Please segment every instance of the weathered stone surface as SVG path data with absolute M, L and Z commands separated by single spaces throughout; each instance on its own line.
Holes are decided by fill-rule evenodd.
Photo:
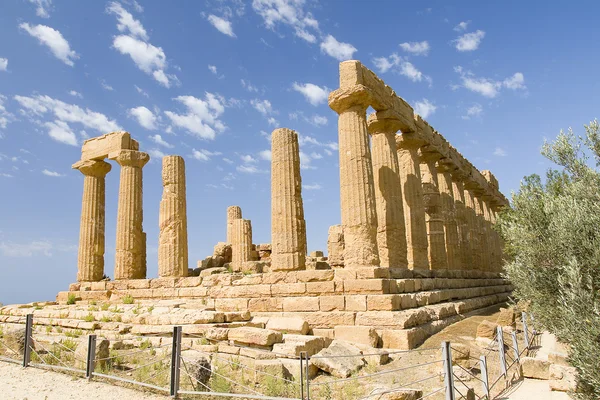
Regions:
M 506 309 L 502 308 L 498 317 L 496 323 L 501 326 L 515 326 L 515 317 L 514 310 L 510 308 Z
M 299 153 L 298 136 L 295 131 L 285 128 L 273 130 L 271 137 L 272 141 L 271 153 L 272 157 L 271 164 L 271 240 L 272 249 L 271 256 L 271 271 L 281 271 L 305 269 L 306 253 L 307 249 L 306 240 L 306 228 L 301 191 L 300 158 Z
M 185 361 L 186 373 L 192 377 L 192 383 L 196 391 L 204 392 L 205 391 L 210 391 L 209 381 L 212 374 L 212 366 L 209 358 L 193 350 L 186 350 L 181 352 L 181 356 Z
M 478 325 L 476 336 L 482 338 L 487 338 L 492 339 L 494 338 L 496 334 L 497 324 L 486 320 L 484 320 Z
M 159 276 L 164 277 L 187 277 L 188 265 L 187 213 L 186 198 L 185 164 L 182 156 L 164 156 L 163 160 L 162 171 L 163 195 L 160 203 L 159 218 L 158 264 Z
M 391 389 L 394 390 L 387 393 L 385 389 L 379 391 L 375 391 L 371 397 L 367 397 L 366 399 L 371 400 L 376 400 L 374 399 L 383 400 L 417 400 L 423 397 L 423 391 L 418 389 L 408 389 Z
M 410 328 L 412 329 L 394 330 L 383 330 L 381 337 L 383 348 L 406 350 L 414 349 L 423 342 L 426 336 L 423 330 L 419 328 Z
M 251 261 L 252 245 L 252 228 L 250 220 L 240 219 L 234 219 L 232 225 L 232 259 L 231 266 L 233 271 L 237 272 L 241 271 L 242 265 L 244 262 Z
M 139 150 L 137 142 L 133 140 L 128 132 L 122 131 L 117 131 L 86 140 L 83 144 L 81 151 L 82 153 L 81 160 L 102 160 L 108 157 L 110 153 L 117 152 L 121 150 Z
M 434 152 L 429 152 L 429 147 L 425 146 L 420 149 L 421 162 L 420 169 L 422 179 L 425 211 L 428 239 L 428 252 L 430 268 L 436 270 L 448 268 L 444 227 L 444 221 L 441 214 L 439 184 L 437 171 L 435 167 L 436 161 L 442 158 L 441 154 Z
M 207 339 L 215 341 L 224 341 L 228 339 L 229 328 L 222 328 L 214 327 L 216 328 L 211 328 L 206 331 L 205 336 Z
M 578 373 L 576 368 L 569 366 L 552 364 L 549 368 L 549 383 L 551 390 L 560 391 L 577 391 L 578 387 Z
M 105 339 L 99 340 L 99 338 L 96 342 L 96 349 L 95 356 L 97 360 L 96 365 L 100 368 L 105 370 L 108 360 L 106 360 L 110 355 L 110 341 Z M 74 352 L 75 368 L 85 370 L 88 351 L 88 342 L 87 337 L 80 340 Z
M 373 347 L 377 347 L 379 339 L 378 335 L 374 328 L 370 327 L 358 326 L 336 326 L 334 329 L 335 335 L 335 339 L 344 341 L 366 345 Z
M 271 378 L 274 376 L 283 379 L 290 379 L 291 377 L 288 371 L 284 366 L 280 359 L 272 359 L 268 360 L 257 360 L 254 364 L 254 369 L 255 373 L 254 380 L 257 384 L 265 381 L 265 379 Z
M 237 219 L 242 219 L 242 209 L 238 206 L 229 206 L 227 209 L 227 244 L 233 244 L 233 221 Z
M 539 359 L 531 357 L 521 357 L 521 364 L 524 377 L 529 378 L 546 380 L 550 379 L 550 362 L 546 360 Z
M 328 264 L 332 267 L 342 267 L 344 264 L 343 251 L 344 253 L 344 240 L 343 229 L 342 225 L 334 225 L 329 228 L 328 235 Z
M 306 335 L 309 331 L 310 327 L 306 321 L 300 318 L 291 318 L 277 317 L 273 317 L 269 319 L 266 325 L 266 328 L 272 330 L 284 333 Z
M 278 343 L 273 346 L 273 352 L 287 355 L 291 357 L 298 357 L 301 352 L 307 352 L 309 356 L 316 354 L 331 343 L 331 339 L 322 337 L 291 334 L 284 334 L 283 337 L 284 343 Z
M 312 363 L 320 369 L 334 376 L 341 378 L 346 378 L 360 370 L 365 365 L 359 348 L 345 342 L 334 340 L 328 348 L 324 349 L 318 353 L 311 359 Z M 334 357 L 336 356 L 357 356 L 355 357 Z
M 214 259 L 218 257 L 222 257 L 223 259 L 223 263 L 231 262 L 232 252 L 230 243 L 220 242 L 219 242 L 214 246 L 213 255 L 213 259 Z
M 283 341 L 283 337 L 282 333 L 272 330 L 248 327 L 242 327 L 229 330 L 228 339 L 236 344 L 244 344 L 246 345 L 264 347 L 271 346 L 276 343 L 280 343 Z

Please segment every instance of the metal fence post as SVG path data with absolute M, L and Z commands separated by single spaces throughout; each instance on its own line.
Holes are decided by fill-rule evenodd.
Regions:
M 86 368 L 86 377 L 88 380 L 92 379 L 95 368 L 96 340 L 96 335 L 88 335 L 88 346 Z
M 452 362 L 452 358 L 450 342 L 442 342 L 442 355 L 444 363 L 443 364 L 445 378 L 444 379 L 446 398 L 445 396 L 446 400 L 455 400 L 454 385 L 453 373 Z
M 483 387 L 483 391 L 486 396 L 488 400 L 490 399 L 489 384 L 487 367 L 487 363 L 486 356 L 482 355 L 481 357 L 480 355 L 480 361 L 481 379 Z
M 306 400 L 310 400 L 310 383 L 309 364 L 309 360 L 308 352 L 304 352 L 305 356 L 305 369 L 306 389 Z
M 306 399 L 304 397 L 304 368 L 303 363 L 304 351 L 300 352 L 300 399 L 302 400 Z
M 170 388 L 170 397 L 177 398 L 179 389 L 180 379 L 181 342 L 182 330 L 182 326 L 176 326 L 173 330 L 171 363 Z
M 527 316 L 525 312 L 522 312 L 522 319 L 523 329 L 525 344 L 525 348 L 529 350 L 529 337 L 527 323 Z
M 512 334 L 513 349 L 514 351 L 515 360 L 520 363 L 520 355 L 517 338 L 516 332 L 513 331 Z
M 28 367 L 31 357 L 31 347 L 33 342 L 32 339 L 33 314 L 28 314 L 26 317 L 25 333 L 24 340 L 23 367 Z
M 507 376 L 507 372 L 505 354 L 505 347 L 503 338 L 503 334 L 502 327 L 498 325 L 497 330 L 497 337 L 499 356 L 500 364 L 502 372 L 505 377 Z

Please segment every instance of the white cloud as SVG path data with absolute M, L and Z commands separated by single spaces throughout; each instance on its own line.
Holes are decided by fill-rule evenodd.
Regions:
M 216 75 L 217 73 L 217 67 L 213 65 L 208 65 L 208 69 L 214 74 Z
M 138 93 L 146 97 L 149 97 L 148 93 L 136 85 L 134 85 L 135 88 Z
M 319 184 L 310 184 L 312 185 L 307 184 L 306 185 L 302 185 L 302 188 L 305 190 L 318 190 L 322 189 L 322 186 Z
M 57 172 L 52 171 L 45 169 L 41 172 L 45 175 L 52 177 L 63 177 L 64 175 Z
M 69 43 L 62 35 L 59 31 L 44 25 L 37 25 L 33 26 L 27 23 L 21 23 L 19 27 L 33 37 L 38 39 L 39 43 L 48 47 L 55 57 L 62 61 L 69 66 L 74 66 L 74 60 L 78 59 L 79 57 L 75 51 L 71 50 Z
M 48 135 L 53 139 L 59 142 L 74 146 L 77 146 L 78 142 L 77 141 L 76 135 L 71 129 L 68 124 L 61 120 L 57 120 L 53 122 L 47 122 L 43 125 L 48 128 Z
M 72 96 L 80 98 L 83 98 L 82 94 L 74 90 L 68 91 L 70 92 L 68 93 Z
M 11 257 L 31 257 L 40 254 L 48 257 L 52 255 L 51 250 L 53 249 L 53 245 L 48 241 L 34 241 L 24 244 L 19 244 L 12 242 L 0 242 L 0 250 L 4 256 Z
M 264 171 L 259 169 L 257 166 L 253 165 L 238 165 L 236 168 L 237 171 L 244 173 L 253 174 L 257 173 L 266 172 Z
M 147 41 L 149 38 L 146 31 L 140 21 L 135 19 L 132 15 L 122 7 L 122 5 L 116 2 L 110 2 L 107 8 L 107 12 L 110 14 L 113 14 L 117 16 L 117 27 L 120 32 L 129 32 L 132 36 L 137 37 L 145 41 Z
M 271 161 L 272 159 L 272 155 L 271 150 L 263 150 L 259 152 L 259 157 L 263 160 L 267 161 Z
M 280 122 L 273 117 L 269 117 L 267 120 L 268 124 L 271 126 L 278 126 Z
M 0 71 L 7 71 L 8 61 L 8 59 L 6 58 L 0 58 Z
M 316 106 L 327 101 L 330 89 L 325 86 L 322 87 L 311 83 L 307 83 L 301 84 L 294 82 L 292 86 L 293 90 L 294 90 L 302 94 L 311 105 Z
M 427 41 L 423 41 L 421 42 L 409 42 L 401 43 L 399 46 L 405 51 L 411 53 L 415 55 L 427 55 L 430 49 L 430 45 Z
M 233 31 L 231 22 L 223 18 L 210 14 L 207 19 L 210 23 L 218 30 L 222 33 L 231 37 L 235 38 L 236 36 Z
M 453 30 L 458 32 L 466 30 L 468 25 L 471 22 L 469 21 L 463 21 L 453 28 Z
M 309 13 L 304 12 L 303 7 L 305 3 L 304 0 L 254 0 L 252 4 L 254 11 L 262 17 L 265 25 L 269 29 L 274 30 L 277 24 L 282 24 L 290 26 L 294 31 L 294 35 L 310 43 L 315 43 L 318 38 L 314 35 L 319 33 L 319 22 Z
M 6 129 L 7 126 L 10 121 L 14 119 L 14 115 L 6 110 L 4 103 L 6 101 L 6 97 L 1 94 L 0 95 L 0 129 Z M 2 134 L 0 131 L 0 138 L 2 138 Z
M 251 105 L 258 111 L 265 116 L 266 116 L 273 113 L 272 105 L 271 105 L 270 101 L 265 99 L 265 100 L 264 100 L 255 99 L 251 100 Z
M 310 123 L 316 126 L 323 126 L 327 125 L 328 121 L 328 120 L 325 116 L 315 115 L 309 119 L 309 121 Z
M 467 119 L 467 120 L 473 117 L 476 117 L 482 114 L 483 110 L 482 106 L 481 105 L 476 103 L 470 107 L 466 110 L 466 115 L 462 116 L 462 119 Z
M 385 73 L 389 71 L 393 67 L 399 65 L 401 61 L 400 57 L 396 54 L 392 54 L 389 58 L 387 57 L 375 57 L 372 61 L 379 73 Z
M 240 158 L 244 163 L 255 163 L 259 160 L 257 160 L 250 155 L 241 155 Z
M 160 150 L 156 148 L 153 149 L 150 149 L 148 152 L 152 158 L 151 161 L 151 163 L 153 159 L 161 159 L 167 155 Z
M 424 98 L 422 101 L 416 101 L 414 111 L 418 114 L 424 119 L 431 115 L 436 111 L 437 107 L 427 99 Z
M 477 49 L 485 35 L 485 32 L 481 30 L 477 30 L 477 31 L 465 34 L 461 36 L 454 40 L 456 49 L 462 52 L 469 51 L 473 51 Z
M 42 18 L 49 18 L 49 11 L 52 5 L 52 0 L 29 0 L 29 2 L 37 6 L 36 11 L 36 15 Z
M 300 165 L 301 169 L 316 169 L 316 167 L 311 164 L 312 160 L 311 156 L 301 150 L 299 153 L 300 159 Z
M 225 125 L 219 120 L 219 116 L 223 114 L 224 110 L 222 99 L 211 93 L 206 92 L 204 100 L 191 96 L 179 96 L 174 99 L 186 106 L 187 110 L 187 114 L 180 114 L 170 111 L 164 111 L 174 125 L 185 129 L 190 133 L 204 139 L 214 139 L 217 132 L 221 132 L 225 130 Z
M 108 84 L 104 81 L 103 82 L 102 80 L 101 85 L 104 90 L 110 91 L 114 91 L 114 88 Z
M 258 92 L 258 89 L 249 82 L 244 80 L 245 79 L 241 79 L 241 84 L 244 88 L 250 92 Z
M 152 111 L 147 108 L 143 106 L 139 106 L 139 107 L 128 109 L 128 115 L 135 118 L 140 125 L 146 129 L 153 130 L 157 129 L 157 118 Z
M 331 35 L 327 35 L 323 42 L 320 45 L 321 51 L 338 60 L 339 61 L 343 61 L 347 60 L 352 59 L 353 55 L 357 50 L 354 46 L 348 43 L 339 42 Z
M 171 148 L 175 147 L 171 144 L 162 139 L 162 137 L 158 134 L 154 134 L 156 135 L 150 136 L 150 139 L 157 144 L 161 146 L 163 146 L 167 148 Z
M 192 157 L 198 160 L 203 161 L 210 161 L 211 157 L 216 156 L 222 155 L 222 153 L 220 152 L 213 152 L 203 149 L 198 150 L 194 149 L 192 151 Z
M 505 150 L 499 147 L 496 147 L 494 151 L 493 155 L 502 157 L 507 156 L 507 154 Z
M 13 178 L 14 176 L 10 174 L 6 173 L 0 173 L 0 176 L 7 178 Z M 1 246 L 0 248 L 1 250 Z
M 414 82 L 427 81 L 431 87 L 432 81 L 431 77 L 424 74 L 411 63 L 407 60 L 394 53 L 388 57 L 377 57 L 372 60 L 378 72 L 383 73 L 393 70 L 395 72 L 408 78 Z
M 526 87 L 524 84 L 524 76 L 521 72 L 516 72 L 512 77 L 508 78 L 503 81 L 503 84 L 506 88 L 514 90 L 521 89 L 525 89 Z
M 227 158 L 222 158 L 222 160 L 229 164 L 233 164 L 234 163 L 231 159 Z

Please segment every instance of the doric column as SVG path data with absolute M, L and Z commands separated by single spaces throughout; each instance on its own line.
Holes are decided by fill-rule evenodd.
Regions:
M 339 140 L 341 217 L 345 238 L 344 261 L 345 267 L 356 267 L 379 266 L 379 258 L 377 244 L 377 220 L 373 179 L 373 171 L 366 122 L 366 110 L 370 104 L 368 90 L 361 85 L 346 89 L 339 89 L 331 93 L 329 97 L 329 106 L 339 114 L 338 124 Z
M 251 261 L 252 245 L 252 229 L 250 220 L 240 219 L 234 219 L 232 226 L 232 260 L 231 264 L 233 271 L 240 271 L 244 262 Z
M 403 207 L 405 219 L 407 244 L 407 259 L 409 269 L 429 269 L 428 248 L 428 238 L 425 218 L 425 214 L 423 190 L 420 169 L 420 162 L 419 149 L 423 143 L 413 139 L 408 135 L 403 134 L 396 137 L 397 150 L 403 199 Z
M 111 165 L 103 161 L 81 161 L 73 165 L 73 169 L 78 169 L 84 176 L 84 181 L 80 227 L 80 233 L 78 255 L 78 266 L 77 281 L 98 281 L 102 280 L 104 273 L 105 231 L 105 176 L 111 169 Z
M 482 205 L 484 221 L 486 232 L 487 249 L 486 250 L 488 258 L 488 271 L 497 271 L 498 257 L 496 250 L 497 249 L 496 242 L 496 238 L 497 232 L 494 230 L 492 221 L 491 220 L 491 211 L 489 205 L 489 196 L 482 196 Z
M 437 171 L 435 165 L 441 157 L 440 153 L 423 151 L 427 146 L 420 149 L 421 161 L 420 167 L 423 186 L 425 213 L 428 238 L 428 252 L 430 269 L 447 269 L 448 267 L 444 227 L 444 222 L 441 212 L 439 187 Z
M 463 176 L 457 171 L 453 171 L 452 180 L 452 187 L 457 225 L 459 244 L 459 252 L 460 268 L 463 270 L 468 270 L 473 269 L 473 267 L 470 238 L 469 216 L 466 207 L 465 194 L 463 183 Z
M 162 158 L 162 173 L 163 193 L 159 213 L 158 272 L 160 277 L 186 277 L 188 272 L 188 248 L 187 225 L 185 165 L 184 159 L 180 156 L 171 155 Z
M 479 231 L 478 220 L 476 212 L 475 198 L 473 192 L 465 188 L 464 192 L 466 211 L 467 216 L 468 234 L 469 247 L 470 253 L 471 265 L 470 269 L 479 270 L 483 270 L 482 265 L 481 248 Z
M 368 128 L 371 135 L 371 146 L 376 207 L 378 224 L 377 231 L 377 241 L 381 267 L 407 268 L 407 247 L 402 195 L 396 146 L 396 133 L 402 125 L 400 121 L 388 115 L 385 111 L 371 114 L 368 119 Z
M 143 209 L 142 168 L 148 162 L 150 157 L 147 153 L 133 150 L 122 150 L 116 155 L 111 157 L 121 166 L 117 219 L 115 268 L 114 279 L 142 279 L 146 277 L 143 264 L 144 238 L 142 226 L 143 220 Z
M 271 153 L 272 157 L 271 166 L 271 243 L 272 247 L 271 260 L 271 271 L 305 269 L 306 247 L 306 229 L 301 192 L 300 158 L 299 153 L 298 136 L 295 131 L 285 128 L 273 130 L 271 137 L 272 141 Z
M 328 262 L 331 267 L 335 268 L 344 267 L 344 261 L 343 254 L 345 245 L 344 244 L 344 238 L 343 229 L 342 225 L 334 225 L 329 227 L 328 234 Z
M 448 269 L 455 270 L 462 269 L 460 254 L 460 242 L 457 223 L 452 179 L 451 175 L 448 171 L 448 166 L 439 162 L 436 166 L 438 177 L 438 187 L 440 195 L 440 211 L 444 226 L 447 259 L 448 263 Z
M 485 219 L 484 207 L 483 206 L 483 201 L 479 193 L 474 193 L 475 197 L 474 199 L 477 218 L 476 217 L 479 239 L 480 252 L 481 260 L 481 269 L 484 271 L 490 271 L 490 259 L 488 239 L 488 232 Z
M 229 206 L 227 209 L 227 230 L 226 239 L 227 243 L 231 244 L 233 236 L 233 221 L 237 219 L 242 219 L 242 209 L 238 206 Z

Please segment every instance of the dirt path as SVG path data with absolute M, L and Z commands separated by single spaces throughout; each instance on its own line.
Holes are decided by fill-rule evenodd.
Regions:
M 122 400 L 136 400 L 140 399 L 151 400 L 165 400 L 167 397 L 111 385 L 107 383 L 90 381 L 60 373 L 31 368 L 24 369 L 18 365 L 0 362 L 0 397 L 4 400 Z

